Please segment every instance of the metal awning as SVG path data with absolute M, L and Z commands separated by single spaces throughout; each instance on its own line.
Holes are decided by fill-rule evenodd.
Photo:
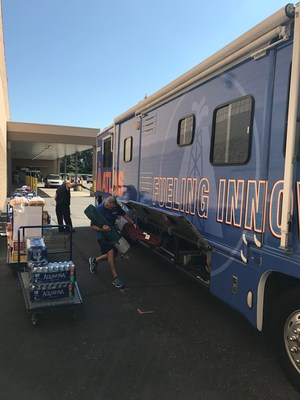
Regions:
M 7 122 L 7 140 L 9 144 L 12 159 L 23 159 L 32 160 L 37 158 L 39 160 L 55 160 L 71 154 L 89 149 L 96 145 L 96 138 L 100 129 L 75 127 L 69 126 L 50 125 L 26 123 L 14 122 Z

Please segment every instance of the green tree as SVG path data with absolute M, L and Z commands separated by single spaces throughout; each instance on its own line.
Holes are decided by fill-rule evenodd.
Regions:
M 93 171 L 93 149 L 89 149 L 79 153 L 78 158 L 78 170 L 87 174 L 91 174 Z
M 89 149 L 78 153 L 77 162 L 77 172 L 79 173 L 92 174 L 93 170 L 93 149 Z M 76 153 L 69 155 L 62 158 L 61 157 L 60 164 L 60 173 L 64 173 L 65 171 L 65 158 L 66 160 L 66 172 L 69 173 L 75 173 L 76 169 Z

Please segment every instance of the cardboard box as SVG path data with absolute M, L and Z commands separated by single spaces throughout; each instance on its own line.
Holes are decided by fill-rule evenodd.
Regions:
M 50 215 L 49 215 L 48 211 L 43 211 L 42 216 L 43 225 L 49 225 L 51 221 Z
M 13 240 L 18 240 L 18 231 L 20 227 L 26 226 L 29 228 L 24 228 L 24 236 L 27 238 L 34 238 L 42 236 L 42 228 L 31 228 L 34 226 L 42 226 L 42 216 L 43 206 L 35 206 L 29 207 L 31 206 L 19 207 L 15 206 L 13 209 Z M 23 240 L 23 229 L 20 229 L 20 239 Z
M 24 242 L 20 241 L 22 242 L 18 243 L 18 241 L 12 241 L 11 240 L 10 245 L 12 248 L 12 250 L 17 252 L 19 247 L 20 251 L 21 252 L 23 252 L 25 248 L 25 246 Z M 17 245 L 19 244 L 19 246 Z
M 18 260 L 18 251 L 16 251 L 12 250 L 11 253 L 11 257 L 10 257 L 12 262 L 16 262 L 17 264 Z M 25 254 L 20 254 L 20 262 L 22 263 L 26 263 L 27 261 L 27 255 Z

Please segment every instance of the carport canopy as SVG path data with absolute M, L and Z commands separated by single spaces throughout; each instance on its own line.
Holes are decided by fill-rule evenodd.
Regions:
M 9 121 L 7 124 L 7 141 L 11 159 L 34 160 L 34 159 L 43 160 L 55 160 L 74 153 L 83 151 L 96 146 L 96 139 L 99 129 L 67 126 L 51 125 L 27 123 L 13 122 Z

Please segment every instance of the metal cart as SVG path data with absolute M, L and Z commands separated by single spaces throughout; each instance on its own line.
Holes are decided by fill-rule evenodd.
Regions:
M 25 236 L 26 229 L 33 229 L 40 228 L 42 236 L 43 237 L 48 248 L 48 256 L 52 257 L 53 255 L 56 256 L 59 254 L 66 254 L 71 261 L 72 257 L 72 242 L 73 244 L 72 228 L 67 225 L 62 226 L 60 225 L 36 225 L 32 226 L 20 226 L 18 229 L 18 249 L 17 266 L 18 268 L 27 263 L 23 261 L 21 256 L 26 254 L 21 249 L 20 243 L 22 242 L 21 237 L 21 231 L 23 239 Z M 61 234 L 53 234 L 53 230 L 57 230 L 60 228 L 64 228 L 66 229 L 65 233 Z
M 76 306 L 81 305 L 83 302 L 77 281 L 74 282 L 74 293 L 71 298 L 65 297 L 56 299 L 52 299 L 37 301 L 32 301 L 31 297 L 30 272 L 26 262 L 22 262 L 21 255 L 21 246 L 18 246 L 18 276 L 24 299 L 27 312 L 31 315 L 31 319 L 33 326 L 38 326 L 41 316 L 44 312 L 51 311 L 55 309 L 72 309 Z M 21 231 L 23 239 L 26 235 L 26 229 L 41 228 L 42 235 L 47 245 L 48 255 L 50 258 L 65 253 L 70 262 L 72 259 L 72 227 L 66 227 L 66 233 L 58 235 L 52 232 L 57 230 L 62 227 L 59 225 L 43 225 L 41 226 L 20 226 L 18 230 L 18 243 L 21 243 Z M 78 314 L 74 311 L 72 315 L 73 320 Z
M 72 299 L 67 298 L 36 302 L 31 301 L 30 296 L 30 284 L 29 271 L 19 272 L 19 278 L 21 287 L 25 302 L 25 305 L 28 313 L 31 314 L 31 321 L 34 327 L 39 325 L 41 315 L 45 312 L 63 308 L 73 309 L 74 307 L 83 303 L 83 302 L 78 286 L 77 282 L 75 282 L 74 291 L 74 295 Z M 71 318 L 75 319 L 78 314 L 74 312 Z

